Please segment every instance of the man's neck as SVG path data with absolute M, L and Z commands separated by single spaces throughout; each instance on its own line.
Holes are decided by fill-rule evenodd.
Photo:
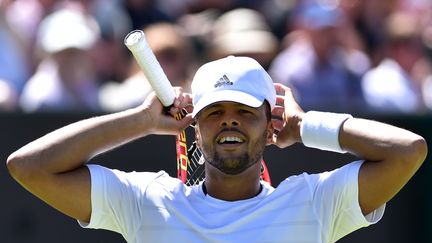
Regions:
M 260 193 L 262 189 L 262 186 L 260 182 L 260 166 L 258 169 L 253 166 L 240 174 L 236 175 L 230 175 L 224 174 L 219 171 L 214 171 L 217 169 L 213 168 L 206 171 L 206 179 L 203 185 L 207 194 L 215 198 L 227 201 L 234 201 L 248 199 L 254 197 Z M 261 163 L 257 163 L 259 167 Z

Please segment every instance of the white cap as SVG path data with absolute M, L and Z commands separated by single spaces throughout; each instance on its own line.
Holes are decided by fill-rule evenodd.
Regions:
M 99 37 L 99 29 L 96 22 L 92 17 L 84 15 L 84 14 L 76 10 L 68 9 L 61 9 L 47 16 L 41 23 L 38 35 L 38 42 L 44 51 L 50 53 L 54 53 L 69 48 L 76 48 L 85 50 L 90 48 L 96 42 Z
M 246 57 L 238 57 L 230 56 L 218 60 L 207 63 L 200 67 L 196 73 L 192 83 L 193 104 L 194 108 L 192 115 L 195 117 L 197 113 L 207 106 L 214 103 L 224 101 L 230 101 L 239 103 L 253 107 L 260 107 L 266 99 L 273 110 L 276 102 L 276 93 L 272 79 L 260 64 L 252 58 Z

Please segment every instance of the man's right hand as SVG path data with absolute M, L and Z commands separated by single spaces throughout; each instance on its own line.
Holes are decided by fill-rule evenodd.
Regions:
M 152 134 L 156 134 L 177 135 L 188 126 L 191 124 L 193 119 L 190 113 L 192 112 L 192 99 L 191 95 L 187 93 L 183 93 L 181 88 L 175 88 L 176 96 L 174 102 L 169 111 L 169 114 L 166 113 L 161 103 L 156 96 L 155 92 L 150 93 L 144 102 L 141 106 L 136 109 L 141 109 L 144 118 L 143 123 L 148 126 L 147 128 L 149 129 L 148 133 Z M 188 113 L 180 120 L 175 119 L 174 116 L 182 111 L 184 108 Z

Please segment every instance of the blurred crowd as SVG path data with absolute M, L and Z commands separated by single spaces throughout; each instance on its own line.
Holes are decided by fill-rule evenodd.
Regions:
M 196 70 L 202 63 L 229 55 L 240 55 L 253 57 L 267 69 L 275 82 L 283 83 L 292 88 L 299 103 L 306 110 L 320 110 L 340 112 L 375 114 L 432 114 L 432 1 L 427 0 L 149 0 L 0 0 L 0 112 L 111 112 L 129 108 L 140 104 L 151 90 L 149 84 L 123 43 L 123 39 L 131 30 L 142 29 L 160 64 L 171 82 L 189 91 L 191 78 Z

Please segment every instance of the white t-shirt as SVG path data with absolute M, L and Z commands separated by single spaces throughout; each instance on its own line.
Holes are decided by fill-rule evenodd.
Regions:
M 202 185 L 188 187 L 179 180 L 162 171 L 157 173 L 143 172 L 134 172 L 128 173 L 95 165 L 89 165 L 91 176 L 91 192 L 92 214 L 89 223 L 80 222 L 82 227 L 111 230 L 120 233 L 130 243 L 155 242 L 288 242 L 302 243 L 334 242 L 351 232 L 377 222 L 383 215 L 385 205 L 365 217 L 362 215 L 358 200 L 358 174 L 362 161 L 357 161 L 330 172 L 309 175 L 305 173 L 287 178 L 276 189 L 263 182 L 263 190 L 255 197 L 244 200 L 230 202 L 217 199 L 205 194 L 202 189 Z

